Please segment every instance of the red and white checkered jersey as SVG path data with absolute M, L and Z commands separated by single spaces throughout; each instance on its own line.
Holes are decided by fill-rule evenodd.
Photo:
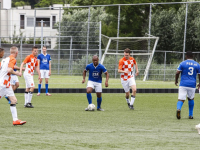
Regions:
M 10 87 L 10 83 L 11 75 L 12 74 L 8 73 L 8 68 L 10 68 L 14 69 L 14 66 L 16 62 L 16 59 L 11 55 L 8 57 L 7 57 L 1 61 L 0 68 L 0 86 L 3 87 L 9 88 Z
M 26 64 L 25 72 L 24 73 L 32 75 L 34 74 L 35 66 L 39 66 L 38 65 L 37 57 L 33 56 L 33 54 L 29 55 L 28 55 L 23 62 Z
M 136 60 L 132 57 L 131 56 L 128 60 L 124 57 L 119 60 L 119 65 L 118 69 L 120 69 L 124 71 L 129 71 L 129 73 L 121 73 L 121 78 L 124 80 L 126 80 L 134 76 L 133 75 L 132 72 L 133 74 L 133 67 L 135 63 L 136 65 Z

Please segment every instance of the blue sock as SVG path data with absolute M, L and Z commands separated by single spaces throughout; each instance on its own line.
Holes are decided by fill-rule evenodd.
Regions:
M 188 100 L 189 112 L 189 116 L 193 116 L 193 112 L 194 104 L 194 100 Z
M 102 97 L 98 98 L 97 96 L 97 109 L 100 108 L 101 108 Z
M 38 84 L 38 93 L 42 92 L 41 91 L 41 84 Z
M 5 95 L 6 100 L 7 98 L 8 104 L 12 104 L 11 103 L 10 99 L 6 96 Z
M 181 110 L 183 103 L 182 101 L 178 101 L 177 104 L 177 111 L 178 109 Z
M 92 104 L 92 97 L 91 93 L 87 93 L 87 97 L 89 105 L 90 104 Z
M 48 84 L 45 84 L 46 92 L 47 94 L 48 92 Z

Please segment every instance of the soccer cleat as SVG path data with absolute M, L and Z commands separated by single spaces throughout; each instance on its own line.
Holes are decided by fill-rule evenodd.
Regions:
M 34 108 L 34 106 L 32 106 L 32 103 L 28 103 L 23 107 L 28 108 Z
M 12 104 L 11 103 L 10 99 L 6 96 L 5 95 L 6 100 L 7 98 L 8 104 Z
M 130 107 L 130 103 L 126 103 L 128 104 L 128 107 Z
M 37 96 L 40 96 L 40 93 L 38 93 Z
M 189 116 L 189 119 L 193 119 L 193 116 Z
M 104 109 L 100 108 L 98 108 L 97 111 L 104 111 Z
M 200 124 L 199 124 L 195 126 L 195 129 L 197 129 L 199 135 L 200 133 Z
M 134 110 L 134 109 L 133 105 L 131 105 L 128 107 L 132 110 Z
M 26 123 L 26 121 L 16 120 L 17 121 L 13 121 L 13 125 L 15 126 L 18 125 L 22 125 Z
M 50 93 L 46 93 L 46 96 L 51 96 L 51 94 Z
M 181 110 L 179 108 L 176 112 L 176 116 L 178 120 L 179 119 L 181 118 Z

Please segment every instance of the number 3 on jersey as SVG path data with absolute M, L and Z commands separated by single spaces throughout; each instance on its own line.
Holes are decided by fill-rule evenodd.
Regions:
M 193 67 L 189 67 L 189 70 L 188 75 L 193 75 L 194 68 Z

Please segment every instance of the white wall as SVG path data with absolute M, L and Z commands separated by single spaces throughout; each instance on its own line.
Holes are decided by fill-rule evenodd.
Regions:
M 11 9 L 11 0 L 3 0 L 3 9 Z

